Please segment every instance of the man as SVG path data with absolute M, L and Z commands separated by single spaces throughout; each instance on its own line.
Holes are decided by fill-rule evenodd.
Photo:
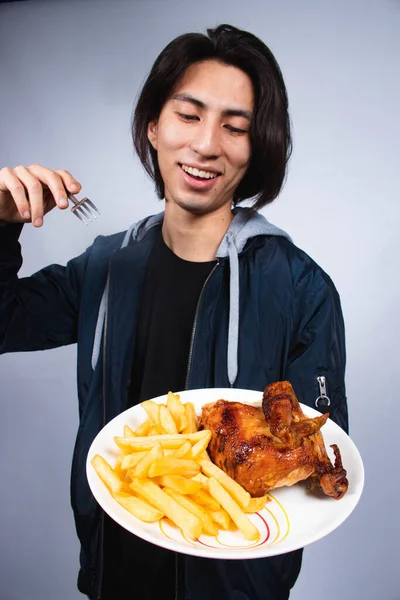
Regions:
M 287 599 L 300 570 L 301 551 L 267 559 L 243 561 L 220 561 L 181 556 L 148 544 L 125 531 L 103 515 L 89 490 L 85 473 L 85 459 L 91 442 L 104 424 L 129 406 L 173 389 L 233 386 L 260 390 L 273 381 L 290 380 L 300 401 L 312 406 L 321 394 L 317 378 L 325 376 L 331 417 L 347 429 L 347 411 L 344 382 L 344 331 L 339 298 L 330 278 L 281 231 L 255 211 L 275 199 L 284 181 L 291 143 L 286 89 L 278 65 L 268 48 L 251 34 L 223 24 L 205 35 L 187 34 L 174 39 L 158 57 L 139 97 L 133 123 L 133 141 L 142 163 L 155 182 L 158 196 L 165 199 L 165 211 L 133 226 L 126 233 L 98 238 L 90 249 L 64 267 L 53 265 L 26 279 L 16 277 L 21 261 L 18 239 L 24 221 L 40 227 L 45 214 L 54 207 L 67 208 L 66 191 L 78 193 L 82 186 L 66 171 L 53 171 L 37 165 L 0 170 L 0 351 L 38 350 L 78 342 L 78 385 L 80 422 L 72 468 L 72 505 L 82 549 L 78 588 L 92 599 L 149 598 L 204 600 L 279 600 Z M 237 208 L 238 203 L 252 198 L 252 209 Z

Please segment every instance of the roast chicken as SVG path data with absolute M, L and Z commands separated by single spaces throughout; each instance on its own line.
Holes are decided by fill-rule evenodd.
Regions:
M 284 381 L 268 385 L 263 393 L 262 406 L 258 407 L 222 400 L 205 405 L 202 411 L 201 424 L 203 428 L 211 430 L 212 435 L 208 448 L 211 460 L 241 485 L 254 497 L 265 495 L 269 490 L 284 486 L 290 486 L 302 480 L 307 480 L 308 486 L 311 490 L 321 492 L 336 499 L 341 499 L 348 489 L 347 473 L 343 467 L 339 447 L 332 445 L 335 457 L 334 466 L 328 456 L 320 430 L 329 417 L 328 413 L 309 419 L 303 412 L 290 383 Z

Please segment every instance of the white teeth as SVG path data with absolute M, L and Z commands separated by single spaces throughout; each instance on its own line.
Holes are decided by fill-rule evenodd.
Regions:
M 184 165 L 182 165 L 182 169 L 186 172 L 194 176 L 206 179 L 211 179 L 217 177 L 217 173 L 210 172 L 191 167 Z

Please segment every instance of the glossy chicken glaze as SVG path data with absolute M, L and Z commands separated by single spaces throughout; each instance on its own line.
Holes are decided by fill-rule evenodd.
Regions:
M 309 486 L 313 491 L 320 491 L 336 499 L 340 498 L 346 493 L 348 486 L 346 472 L 342 467 L 339 449 L 334 445 L 335 465 L 331 463 L 326 451 L 322 435 L 319 431 L 330 415 L 326 414 L 311 419 L 305 417 L 289 382 L 277 382 L 267 387 L 264 392 L 261 408 L 221 399 L 214 403 L 205 405 L 202 411 L 201 426 L 213 432 L 208 448 L 212 461 L 238 482 L 254 497 L 265 495 L 271 489 L 292 485 L 307 478 Z

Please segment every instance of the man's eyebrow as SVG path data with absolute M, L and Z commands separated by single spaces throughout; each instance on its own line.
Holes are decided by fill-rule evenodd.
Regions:
M 188 102 L 202 109 L 207 109 L 206 104 L 190 95 L 182 93 L 176 93 L 172 98 L 172 100 L 177 100 L 181 101 Z
M 193 105 L 202 109 L 207 109 L 207 105 L 203 102 L 196 98 L 190 95 L 182 93 L 177 93 L 170 99 L 177 100 L 187 102 L 193 104 Z M 251 122 L 253 117 L 253 112 L 242 109 L 227 109 L 223 111 L 223 116 L 235 116 L 242 117 Z
M 224 111 L 223 112 L 224 116 L 235 116 L 242 117 L 249 121 L 250 122 L 252 121 L 253 115 L 251 111 L 249 111 L 242 109 L 228 109 Z

